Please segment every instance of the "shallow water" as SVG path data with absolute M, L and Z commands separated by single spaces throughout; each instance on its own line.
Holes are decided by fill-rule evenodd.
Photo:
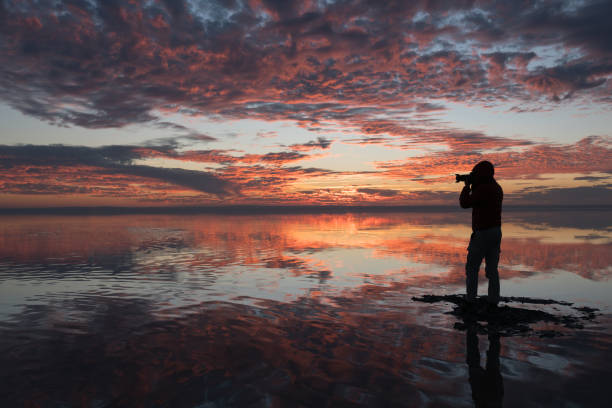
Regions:
M 532 407 L 607 406 L 607 388 L 612 376 L 612 214 L 608 212 L 559 212 L 505 214 L 500 270 L 502 295 L 557 299 L 600 309 L 600 315 L 577 330 L 540 323 L 538 330 L 554 329 L 562 337 L 539 337 L 535 331 L 516 336 L 489 336 L 455 328 L 457 317 L 447 314 L 452 305 L 444 303 L 422 304 L 411 299 L 416 295 L 462 293 L 464 282 L 464 264 L 469 233 L 469 212 L 433 213 L 286 215 L 1 216 L 0 228 L 0 398 L 9 406 L 160 406 L 183 407 L 264 406 L 474 406 L 474 397 L 479 404 Z M 573 309 L 559 305 L 524 305 L 552 313 L 574 313 Z M 484 277 L 478 293 L 487 293 Z

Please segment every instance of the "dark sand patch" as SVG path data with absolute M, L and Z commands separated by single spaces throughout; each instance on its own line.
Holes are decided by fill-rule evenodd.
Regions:
M 563 306 L 569 313 L 554 314 L 541 310 L 523 308 L 500 304 L 497 308 L 490 308 L 485 297 L 481 297 L 473 304 L 469 304 L 462 295 L 426 295 L 419 297 L 412 297 L 414 301 L 429 303 L 449 302 L 455 305 L 451 311 L 446 312 L 463 320 L 454 324 L 454 328 L 458 330 L 465 330 L 469 326 L 475 325 L 480 333 L 486 334 L 495 332 L 502 336 L 527 335 L 536 335 L 542 337 L 554 337 L 563 335 L 561 328 L 572 329 L 584 329 L 584 322 L 592 320 L 596 317 L 598 309 L 587 307 L 576 307 L 570 302 L 521 297 L 502 297 L 499 303 L 514 303 L 540 305 L 552 305 Z M 559 329 L 535 329 L 531 326 L 542 323 L 556 325 Z

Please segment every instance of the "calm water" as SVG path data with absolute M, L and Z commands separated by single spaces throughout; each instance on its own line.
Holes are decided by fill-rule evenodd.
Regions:
M 474 407 L 473 392 L 493 405 L 532 407 L 607 407 L 612 373 L 612 213 L 605 212 L 506 213 L 504 220 L 500 275 L 503 295 L 558 299 L 601 309 L 601 315 L 580 329 L 557 328 L 564 336 L 545 338 L 532 334 L 506 337 L 494 338 L 455 329 L 450 303 L 415 303 L 413 295 L 462 293 L 464 282 L 464 263 L 469 235 L 469 212 L 446 214 L 429 213 L 316 215 L 198 216 L 0 216 L 0 398 L 4 406 L 85 407 L 128 406 L 208 407 L 243 406 L 431 406 Z M 482 397 L 481 388 L 492 389 L 503 384 L 503 396 Z M 572 313 L 558 305 L 531 305 L 553 313 Z M 478 293 L 487 293 L 484 279 Z

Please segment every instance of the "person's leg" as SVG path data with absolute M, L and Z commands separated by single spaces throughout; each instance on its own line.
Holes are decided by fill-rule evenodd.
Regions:
M 499 302 L 500 294 L 500 286 L 498 268 L 500 253 L 501 233 L 501 229 L 495 228 L 496 229 L 487 230 L 487 245 L 485 257 L 485 273 L 488 280 L 488 302 L 495 305 Z
M 482 241 L 480 232 L 478 231 L 472 233 L 469 244 L 466 265 L 466 300 L 473 303 L 476 299 L 478 286 L 478 274 L 481 263 L 484 256 L 484 251 L 482 247 Z

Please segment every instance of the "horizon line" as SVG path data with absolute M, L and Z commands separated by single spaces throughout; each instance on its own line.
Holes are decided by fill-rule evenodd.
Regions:
M 194 214 L 250 214 L 333 213 L 370 212 L 456 212 L 468 210 L 454 205 L 319 205 L 248 205 L 207 206 L 148 206 L 140 207 L 118 206 L 69 206 L 47 207 L 14 207 L 0 208 L 0 215 L 89 215 L 154 214 L 179 214 L 183 213 Z M 553 211 L 582 210 L 595 211 L 612 211 L 612 204 L 588 205 L 552 205 L 538 204 L 536 205 L 507 205 L 503 207 L 504 211 L 540 211 L 544 210 Z

